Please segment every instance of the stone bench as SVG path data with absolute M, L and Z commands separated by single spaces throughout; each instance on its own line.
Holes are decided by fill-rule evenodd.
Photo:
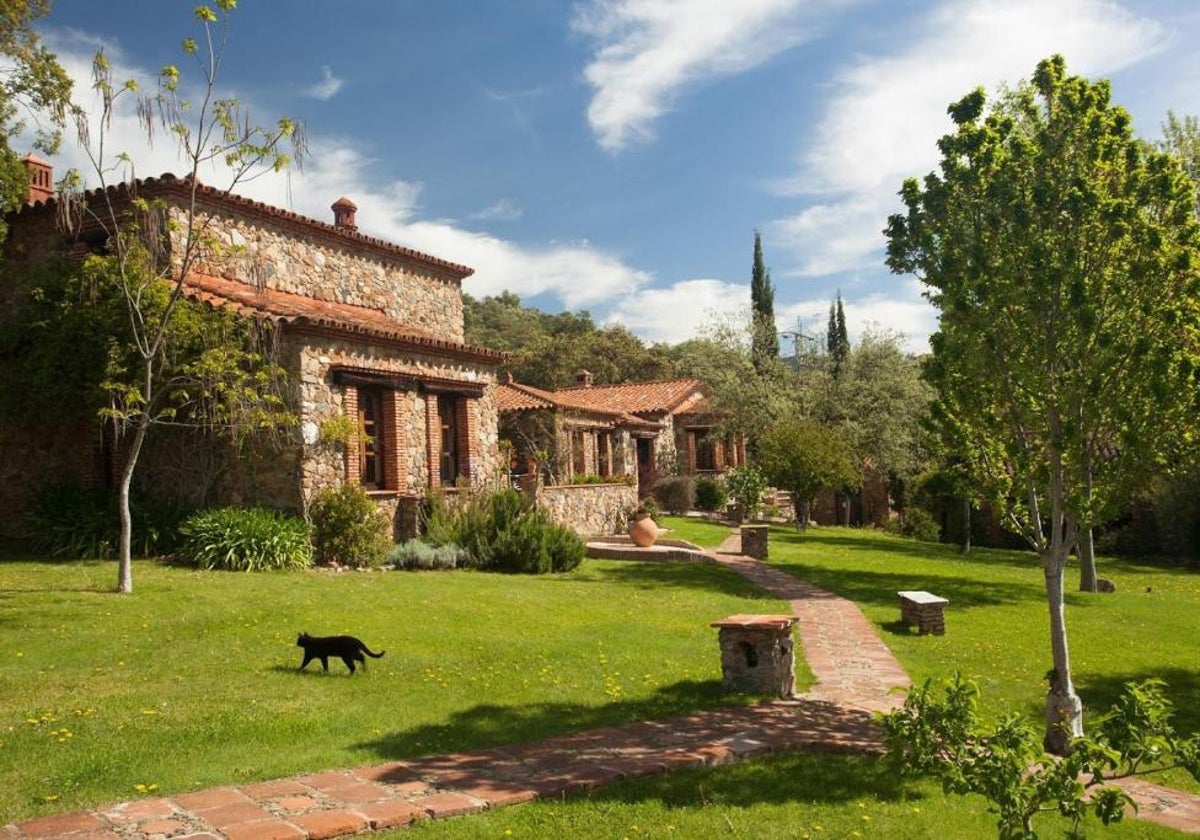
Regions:
M 937 596 L 925 591 L 899 591 L 901 614 L 901 621 L 908 626 L 917 626 L 919 634 L 943 635 L 945 631 L 944 616 L 944 606 L 949 603 L 948 599 Z

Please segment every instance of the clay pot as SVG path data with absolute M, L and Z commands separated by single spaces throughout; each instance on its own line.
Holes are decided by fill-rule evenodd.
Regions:
M 648 516 L 641 516 L 629 524 L 628 533 L 635 546 L 642 547 L 650 547 L 655 541 L 658 534 L 658 527 L 652 518 Z

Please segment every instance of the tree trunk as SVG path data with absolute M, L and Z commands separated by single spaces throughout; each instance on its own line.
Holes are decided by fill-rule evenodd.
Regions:
M 136 426 L 134 436 L 122 468 L 121 480 L 119 490 L 119 504 L 120 522 L 118 584 L 117 589 L 118 593 L 131 593 L 133 589 L 131 548 L 132 524 L 130 505 L 130 491 L 137 463 L 148 429 L 148 421 L 143 414 Z
M 970 499 L 963 499 L 963 530 L 959 553 L 964 555 L 969 554 L 971 547 L 971 513 L 972 505 Z
M 807 528 L 810 512 L 810 504 L 807 499 L 801 500 L 797 499 L 794 494 L 793 499 L 795 507 L 797 530 L 803 531 Z
M 1083 592 L 1097 592 L 1097 577 L 1094 548 L 1093 531 L 1090 527 L 1080 531 L 1078 543 L 1078 556 L 1080 564 L 1080 577 L 1079 590 Z
M 1064 756 L 1069 754 L 1071 741 L 1083 734 L 1081 700 L 1075 692 L 1071 677 L 1064 604 L 1064 574 L 1068 547 L 1064 545 L 1042 552 L 1042 559 L 1050 621 L 1050 630 L 1053 664 L 1046 701 L 1046 732 L 1043 744 L 1046 751 L 1054 755 Z

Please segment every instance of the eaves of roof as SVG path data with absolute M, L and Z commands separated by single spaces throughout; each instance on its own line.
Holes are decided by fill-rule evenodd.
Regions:
M 380 239 L 225 191 L 197 183 L 195 187 L 196 199 L 223 206 L 229 213 L 276 224 L 296 230 L 303 235 L 324 238 L 339 246 L 364 250 L 382 256 L 419 264 L 459 283 L 475 272 L 472 268 L 445 260 Z M 155 178 L 151 177 L 109 186 L 107 190 L 110 200 L 122 202 L 139 195 L 150 197 L 163 194 L 186 200 L 191 198 L 193 185 L 192 180 L 178 178 L 169 172 Z M 25 205 L 18 213 L 56 207 L 58 198 L 52 198 Z M 98 188 L 84 193 L 84 199 L 90 202 L 104 194 L 104 190 Z
M 403 327 L 381 311 L 351 304 L 319 300 L 306 296 L 270 289 L 263 289 L 235 280 L 203 274 L 191 274 L 183 286 L 183 293 L 190 298 L 212 306 L 230 309 L 244 315 L 280 324 L 293 331 L 319 333 L 341 338 L 364 339 L 434 354 L 489 364 L 497 364 L 507 358 L 507 353 L 443 339 L 432 333 Z

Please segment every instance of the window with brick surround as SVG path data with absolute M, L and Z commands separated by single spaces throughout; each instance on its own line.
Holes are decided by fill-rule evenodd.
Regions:
M 470 441 L 468 435 L 468 423 L 467 419 L 468 405 L 467 399 L 459 395 L 444 393 L 437 395 L 437 420 L 439 428 L 439 467 L 440 481 L 443 486 L 454 486 L 460 478 L 469 478 Z
M 386 485 L 384 466 L 385 454 L 393 444 L 388 438 L 383 418 L 384 389 L 373 387 L 358 387 L 358 423 L 360 436 L 358 465 L 360 485 L 368 489 L 384 489 Z

